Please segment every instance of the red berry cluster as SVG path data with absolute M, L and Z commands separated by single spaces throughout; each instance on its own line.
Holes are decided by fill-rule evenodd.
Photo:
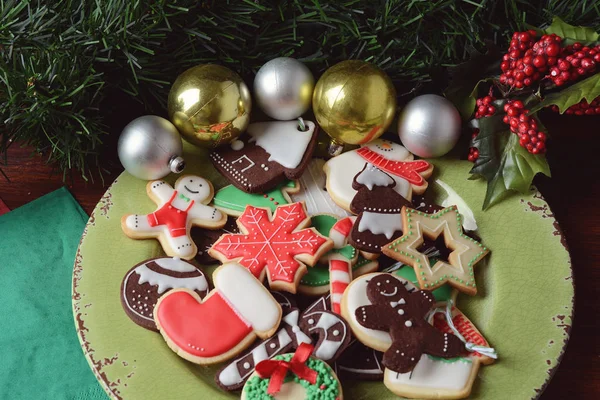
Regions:
M 475 119 L 495 115 L 496 109 L 493 104 L 494 98 L 491 94 L 480 99 L 479 97 L 476 101 Z M 471 147 L 469 150 L 468 161 L 474 162 L 478 159 L 479 153 L 477 148 Z M 472 139 L 476 138 L 479 132 L 479 129 L 475 128 L 472 135 Z
M 558 86 L 562 86 L 566 83 L 579 79 L 580 77 L 590 75 L 596 72 L 597 64 L 600 63 L 600 44 L 593 48 L 584 46 L 580 43 L 575 43 L 562 49 L 561 54 L 556 65 L 551 68 L 549 76 L 552 81 Z
M 525 32 L 515 32 L 510 43 L 509 52 L 503 56 L 501 67 L 503 72 L 500 77 L 500 82 L 519 89 L 528 86 L 541 79 L 542 75 L 547 71 L 549 67 L 556 65 L 561 49 L 561 38 L 555 34 L 547 35 L 543 35 L 539 41 L 535 42 L 536 32 L 532 30 Z
M 519 136 L 519 144 L 533 154 L 545 153 L 546 148 L 545 143 L 546 139 L 546 135 L 544 132 L 538 131 L 537 121 L 527 115 L 528 111 L 520 100 L 513 100 L 506 103 L 504 107 L 506 114 L 503 119 L 503 122 L 509 125 L 511 131 Z
M 565 114 L 574 115 L 596 115 L 600 114 L 600 97 L 598 97 L 589 104 L 585 99 L 578 103 L 568 108 L 565 112 Z M 559 107 L 554 104 L 551 108 L 554 112 L 559 112 Z

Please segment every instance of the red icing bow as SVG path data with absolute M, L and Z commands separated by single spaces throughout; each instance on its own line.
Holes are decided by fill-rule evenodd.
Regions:
M 309 368 L 305 363 L 313 352 L 313 346 L 307 343 L 302 343 L 297 349 L 292 358 L 289 362 L 280 360 L 263 360 L 256 365 L 255 370 L 261 378 L 265 378 L 270 377 L 267 393 L 273 395 L 279 392 L 286 376 L 288 371 L 290 371 L 300 378 L 305 380 L 314 385 L 316 382 L 317 372 Z

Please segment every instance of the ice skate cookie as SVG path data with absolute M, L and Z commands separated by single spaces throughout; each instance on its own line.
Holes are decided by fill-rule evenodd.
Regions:
M 300 178 L 309 162 L 316 145 L 317 133 L 316 125 L 310 121 L 305 121 L 307 130 L 303 132 L 299 130 L 297 121 L 271 121 L 250 124 L 247 129 L 249 138 L 244 141 L 238 140 L 231 146 L 216 149 L 211 152 L 210 157 L 216 169 L 222 174 L 237 188 L 248 193 L 262 193 L 270 190 L 286 179 L 292 180 Z
M 227 216 L 216 209 L 207 205 L 213 197 L 213 188 L 211 183 L 205 179 L 195 175 L 182 175 L 175 183 L 175 189 L 164 181 L 150 181 L 146 187 L 148 195 L 158 206 L 158 210 L 146 215 L 135 214 L 122 216 L 121 225 L 126 235 L 134 239 L 145 239 L 154 238 L 158 239 L 167 255 L 188 260 L 192 259 L 197 253 L 197 248 L 190 236 L 190 230 L 192 226 L 215 229 L 225 226 Z
M 289 205 L 279 206 L 272 216 L 270 209 L 248 206 L 242 215 L 236 220 L 241 233 L 223 235 L 212 247 L 208 252 L 211 256 L 223 262 L 236 261 L 247 268 L 262 282 L 266 275 L 271 289 L 295 293 L 301 278 L 307 270 L 306 264 L 312 266 L 334 245 L 332 240 L 320 234 L 313 228 L 307 228 L 310 224 L 310 218 L 306 213 L 303 203 L 294 203 Z
M 281 307 L 264 286 L 244 267 L 236 263 L 226 263 L 215 270 L 213 277 L 214 288 L 203 301 L 195 292 L 188 289 L 174 289 L 159 298 L 154 309 L 154 320 L 160 332 L 170 348 L 180 356 L 194 363 L 205 365 L 215 364 L 234 357 L 249 346 L 258 337 L 264 339 L 270 337 L 276 332 L 280 322 L 282 313 Z
M 154 307 L 160 297 L 171 289 L 186 288 L 195 292 L 200 298 L 204 298 L 209 290 L 208 283 L 202 271 L 193 265 L 177 258 L 153 258 L 139 263 L 126 273 L 121 285 L 121 302 L 124 310 L 131 320 L 137 324 L 149 330 L 158 330 L 155 324 L 153 316 Z

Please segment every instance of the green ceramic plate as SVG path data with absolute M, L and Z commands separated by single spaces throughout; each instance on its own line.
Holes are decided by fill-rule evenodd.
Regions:
M 563 237 L 547 204 L 537 192 L 533 191 L 527 196 L 514 196 L 485 212 L 480 211 L 486 185 L 480 181 L 467 181 L 469 162 L 435 160 L 436 171 L 430 187 L 439 202 L 446 197 L 446 191 L 434 180 L 440 180 L 457 192 L 473 211 L 483 241 L 492 251 L 489 262 L 476 270 L 479 293 L 476 297 L 458 296 L 458 305 L 497 350 L 500 358 L 497 363 L 481 368 L 472 393 L 472 399 L 528 399 L 537 397 L 541 393 L 559 362 L 566 343 L 573 313 L 574 290 L 569 256 Z M 167 346 L 159 334 L 140 328 L 130 321 L 121 308 L 119 290 L 124 273 L 142 260 L 163 254 L 155 240 L 136 241 L 127 238 L 121 231 L 120 218 L 127 213 L 147 213 L 156 208 L 146 195 L 144 182 L 124 173 L 115 180 L 95 209 L 87 225 L 76 257 L 73 280 L 73 309 L 76 326 L 84 352 L 99 381 L 110 396 L 116 399 L 223 399 L 237 397 L 219 390 L 212 380 L 217 367 L 201 367 L 179 358 Z M 187 146 L 186 157 L 189 166 L 186 172 L 203 175 L 219 187 L 225 183 L 212 167 L 204 151 Z M 348 399 L 397 399 L 380 383 L 344 383 L 344 397 Z

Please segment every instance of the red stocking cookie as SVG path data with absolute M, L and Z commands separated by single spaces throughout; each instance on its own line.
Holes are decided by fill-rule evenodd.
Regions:
M 122 228 L 126 235 L 135 239 L 158 238 L 166 254 L 173 257 L 178 257 L 189 260 L 195 256 L 197 248 L 190 236 L 190 229 L 194 225 L 206 228 L 217 229 L 225 225 L 227 216 L 214 208 L 206 205 L 210 202 L 213 196 L 213 188 L 211 183 L 203 178 L 191 175 L 183 175 L 175 183 L 175 189 L 163 181 L 152 181 L 147 184 L 147 192 L 149 196 L 158 206 L 158 210 L 146 215 L 124 215 L 121 221 Z
M 328 238 L 321 235 L 313 228 L 304 229 L 310 224 L 310 218 L 306 213 L 303 203 L 294 203 L 289 205 L 279 206 L 272 217 L 270 209 L 248 206 L 242 215 L 238 218 L 237 223 L 242 234 L 227 234 L 222 236 L 212 247 L 209 252 L 211 256 L 224 262 L 235 261 L 246 267 L 261 281 L 267 276 L 271 288 L 295 293 L 299 282 L 302 276 L 306 271 L 306 264 L 312 265 L 333 246 L 333 242 Z
M 256 337 L 266 338 L 272 336 L 276 331 L 282 315 L 281 307 L 264 286 L 241 265 L 234 263 L 227 263 L 218 268 L 213 274 L 214 290 L 202 301 L 196 293 L 187 289 L 172 290 L 160 298 L 154 310 L 154 317 L 156 324 L 167 343 L 178 355 L 194 363 L 205 365 L 217 363 L 233 357 L 251 344 Z

